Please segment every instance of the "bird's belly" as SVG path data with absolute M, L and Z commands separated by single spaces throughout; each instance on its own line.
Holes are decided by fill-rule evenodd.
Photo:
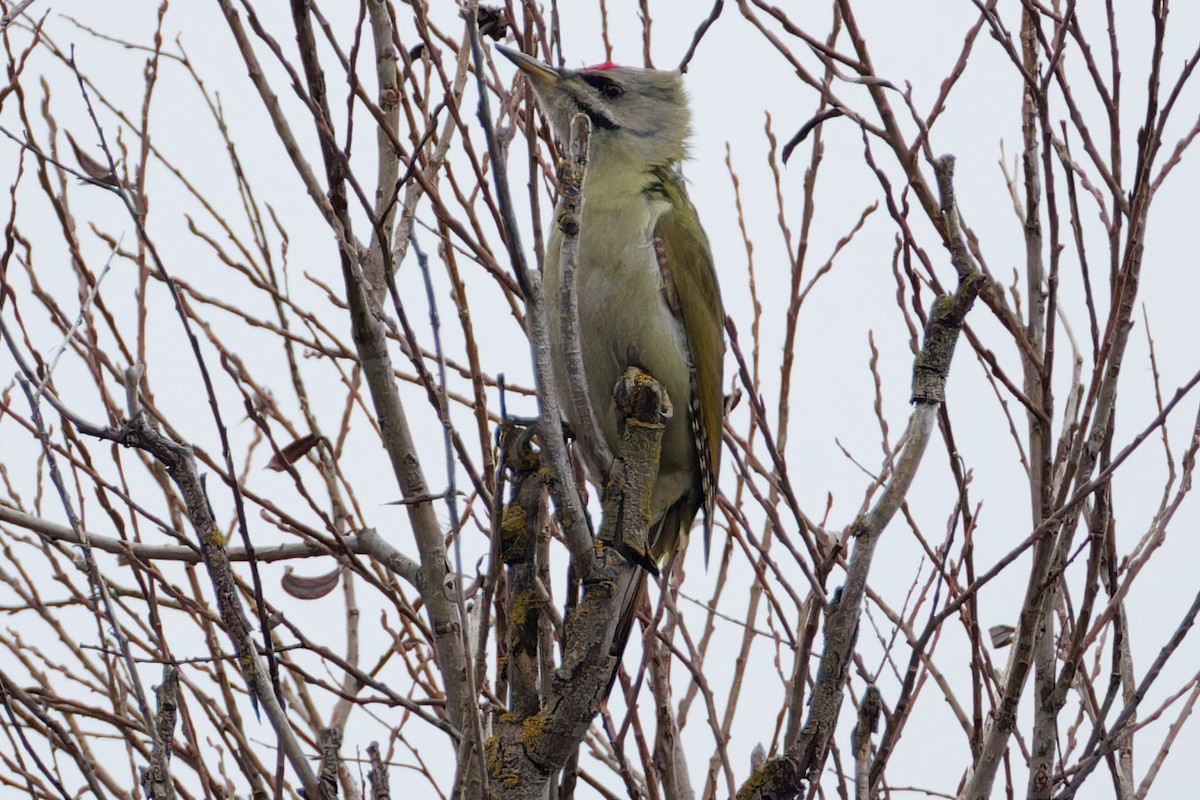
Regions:
M 652 520 L 692 488 L 696 458 L 690 423 L 690 367 L 684 331 L 664 300 L 662 278 L 649 228 L 635 235 L 621 236 L 620 225 L 609 225 L 603 217 L 585 220 L 577 276 L 581 348 L 590 397 L 604 399 L 594 403 L 598 421 L 611 450 L 616 448 L 618 438 L 615 406 L 611 399 L 617 381 L 631 365 L 653 376 L 667 390 L 674 412 L 664 434 L 660 466 L 652 497 Z M 563 352 L 558 296 L 557 257 L 547 258 L 546 287 L 558 390 L 568 421 L 577 425 L 577 416 L 569 396 Z M 557 254 L 557 237 L 552 237 L 552 254 Z M 618 241 L 629 242 L 623 247 L 612 247 Z

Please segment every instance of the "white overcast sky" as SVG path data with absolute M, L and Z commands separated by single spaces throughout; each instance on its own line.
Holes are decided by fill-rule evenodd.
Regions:
M 820 519 L 831 494 L 830 529 L 838 531 L 853 520 L 868 484 L 861 470 L 847 459 L 838 443 L 871 471 L 882 465 L 868 335 L 878 347 L 884 411 L 894 443 L 907 420 L 911 356 L 891 270 L 895 227 L 881 207 L 813 292 L 800 318 L 788 453 L 790 474 L 807 514 Z M 763 127 L 768 115 L 781 145 L 814 114 L 819 101 L 730 2 L 700 48 L 687 76 L 695 127 L 685 174 L 712 244 L 728 311 L 748 345 L 751 317 L 746 251 L 738 227 L 726 158 L 727 148 L 740 183 L 763 317 L 763 394 L 769 409 L 778 395 L 778 362 L 789 278 Z M 289 230 L 292 289 L 317 303 L 318 293 L 299 278 L 303 269 L 335 286 L 340 282 L 334 246 L 271 130 L 215 2 L 177 0 L 166 12 L 166 41 L 181 40 L 210 91 L 217 92 L 251 178 Z M 1007 283 L 1023 262 L 1023 241 L 998 162 L 1020 153 L 1019 86 L 999 46 L 981 34 L 966 74 L 933 134 L 933 151 L 957 155 L 959 204 L 994 273 Z M 1149 224 L 1142 300 L 1155 340 L 1163 390 L 1168 396 L 1199 368 L 1196 261 L 1200 240 L 1195 211 L 1200 164 L 1190 157 L 1165 185 Z M 948 389 L 959 449 L 973 475 L 972 496 L 983 503 L 976 539 L 978 564 L 988 565 L 1030 533 L 1027 488 L 1008 429 L 976 358 L 962 342 Z M 875 0 L 855 4 L 879 76 L 911 89 L 917 108 L 929 108 L 978 12 L 968 0 Z M 46 28 L 61 47 L 75 44 L 78 63 L 111 98 L 132 115 L 141 107 L 143 54 L 96 40 L 64 19 L 66 14 L 104 33 L 147 44 L 153 33 L 156 4 L 37 1 L 31 11 L 51 14 Z M 1139 677 L 1176 625 L 1196 590 L 1197 502 L 1187 500 L 1163 548 L 1128 598 Z M 177 66 L 164 60 L 152 120 L 156 143 L 209 195 L 239 209 L 227 162 L 201 99 Z M 851 122 L 827 122 L 808 274 L 821 265 L 881 189 L 863 157 L 863 140 Z M 928 694 L 906 729 L 902 754 L 890 763 L 889 782 L 953 792 L 969 756 L 962 736 L 940 701 Z M 184 213 L 197 213 L 156 165 L 151 168 L 151 231 L 177 275 L 236 301 L 237 285 L 222 286 L 222 271 L 186 231 Z M 164 305 L 150 370 L 179 369 L 179 381 L 158 380 L 158 403 L 195 440 L 214 448 L 215 432 L 194 388 L 191 362 Z M 1165 473 L 1161 444 L 1152 439 L 1132 458 L 1116 483 L 1118 551 L 1125 554 L 1150 525 Z M 770 719 L 740 714 L 729 748 L 736 768 L 745 770 L 755 743 L 770 740 L 781 686 L 768 647 L 758 646 L 742 704 L 772 709 Z M 1120 3 L 1128 154 L 1140 119 L 1150 29 L 1146 2 Z M 1116 447 L 1123 447 L 1156 413 L 1140 307 L 1120 390 L 1127 396 L 1117 418 Z M 502 307 L 478 303 L 476 325 L 487 370 L 528 384 L 528 351 Z M 927 534 L 939 539 L 954 508 L 945 447 L 935 440 L 910 499 L 913 514 Z M 872 586 L 899 608 L 918 570 L 929 570 L 899 518 L 883 538 Z M 659 68 L 677 64 L 709 2 L 653 2 L 653 58 Z M 27 234 L 39 236 L 43 281 L 74 286 L 53 218 L 27 175 L 20 198 L 36 210 L 20 215 Z M 560 13 L 568 67 L 604 61 L 597 2 L 561 2 Z M 72 77 L 44 53 L 34 53 L 28 74 L 46 74 L 58 123 L 84 145 L 95 143 Z M 981 594 L 982 626 L 1014 622 L 1029 562 L 1023 558 Z M 636 1 L 607 0 L 614 61 L 640 64 L 642 44 Z M 1175 71 L 1200 41 L 1200 7 L 1181 2 L 1171 10 L 1168 67 Z M 1154 787 L 1161 797 L 1185 796 L 1200 735 L 1193 731 L 1181 738 Z M 135 236 L 110 198 L 76 191 L 78 222 Z M 362 465 L 360 498 L 370 510 L 398 496 L 379 452 Z M 809 145 L 804 145 L 781 176 L 787 222 L 797 234 Z M 1189 679 L 1200 659 L 1200 643 L 1188 641 L 1146 703 L 1151 708 Z M 1088 329 L 1072 255 L 1063 270 L 1064 313 L 1082 344 Z M 420 394 L 409 394 L 415 422 L 427 438 L 431 484 L 439 485 L 440 433 Z M 1016 375 L 1016 355 L 982 304 L 970 319 L 981 337 Z M 829 3 L 781 3 L 795 22 L 822 36 L 828 28 Z M 33 451 L 0 419 L 0 458 L 12 476 Z M 711 736 L 698 715 L 686 729 L 695 780 L 707 765 Z M 689 555 L 686 593 L 705 598 L 711 582 L 697 548 Z M 1182 96 L 1169 147 L 1198 116 L 1200 96 L 1194 86 Z M 367 116 L 360 115 L 356 162 L 368 186 L 374 176 Z M 282 43 L 291 45 L 285 3 L 255 3 Z M 118 265 L 102 289 L 115 306 L 136 282 L 126 265 Z M 1178 452 L 1185 446 L 1197 405 L 1189 398 L 1169 426 Z M 928 224 L 916 231 L 948 284 L 954 273 Z M 275 85 L 303 132 L 310 160 L 318 161 L 314 138 L 281 78 Z M 3 139 L 0 175 L 6 202 L 19 151 Z M 865 619 L 859 643 L 872 669 L 880 662 L 876 636 Z M 839 95 L 860 110 L 868 110 L 865 88 L 838 84 Z M 1166 726 L 1163 721 L 1139 749 L 1138 779 Z M 424 309 L 424 296 L 412 264 L 405 264 L 400 279 Z M 938 653 L 948 666 L 959 651 L 960 691 L 967 650 L 951 640 Z M 456 31 L 454 3 L 432 3 L 444 30 Z M 332 2 L 325 9 L 345 32 L 357 13 Z M 1097 254 L 1105 249 L 1095 215 L 1089 211 L 1086 232 Z M 431 741 L 426 756 L 452 770 L 450 749 Z M 733 668 L 716 656 L 706 665 L 718 687 Z M 97 264 L 104 259 L 104 244 L 85 230 L 85 250 Z M 406 525 L 399 511 L 375 511 L 380 527 Z M 6 351 L 0 354 L 0 386 L 7 386 L 15 367 Z M 1107 777 L 1096 775 L 1083 796 L 1107 796 Z M 1001 2 L 1010 31 L 1019 28 L 1018 3 Z M 7 102 L 0 123 L 13 131 L 22 125 Z M 269 472 L 253 479 L 280 489 L 289 478 Z M 317 408 L 336 424 L 341 396 Z M 335 108 L 344 109 L 343 85 L 330 77 Z M 1089 7 L 1084 23 L 1099 37 L 1104 26 Z M 876 142 L 874 152 L 897 182 L 889 157 Z M 240 419 L 240 399 L 229 391 L 230 417 Z M 37 346 L 48 351 L 58 343 L 47 329 Z M 1095 265 L 1097 287 L 1106 286 L 1106 265 Z M 517 160 L 513 178 L 519 188 L 525 166 Z M 100 115 L 111 135 L 117 130 L 111 114 Z M 427 250 L 436 244 L 424 230 L 417 236 Z M 909 650 L 898 643 L 895 656 L 906 664 Z M 62 382 L 79 366 L 63 363 Z M 728 653 L 741 634 L 728 630 Z

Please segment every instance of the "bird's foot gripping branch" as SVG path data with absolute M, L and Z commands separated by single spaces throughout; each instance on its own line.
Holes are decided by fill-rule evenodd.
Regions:
M 659 568 L 651 554 L 647 540 L 651 517 L 651 494 L 658 468 L 662 439 L 666 424 L 674 413 L 669 399 L 654 378 L 638 369 L 630 367 L 615 386 L 614 397 L 619 415 L 625 421 L 621 449 L 614 461 L 605 489 L 605 516 L 599 537 L 601 542 L 619 550 L 625 558 L 654 575 L 658 576 Z
M 603 508 L 603 520 L 592 569 L 584 577 L 585 593 L 565 619 L 562 660 L 536 710 L 526 715 L 514 710 L 501 717 L 487 746 L 487 761 L 493 798 L 541 798 L 546 781 L 564 765 L 582 740 L 607 692 L 615 666 L 610 648 L 622 598 L 616 587 L 628 584 L 633 573 L 641 568 L 623 553 L 640 542 L 644 547 L 649 519 L 649 500 L 657 472 L 662 435 L 671 413 L 670 400 L 657 380 L 639 370 L 631 369 L 620 379 L 614 395 L 624 423 Z

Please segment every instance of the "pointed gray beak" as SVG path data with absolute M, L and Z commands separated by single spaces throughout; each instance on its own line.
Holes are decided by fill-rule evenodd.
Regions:
M 553 84 L 557 82 L 560 76 L 559 72 L 548 65 L 534 58 L 519 51 L 502 45 L 496 44 L 494 48 L 511 61 L 536 84 Z

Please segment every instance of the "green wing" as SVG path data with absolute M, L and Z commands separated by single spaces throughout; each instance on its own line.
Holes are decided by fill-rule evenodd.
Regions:
M 722 440 L 724 402 L 723 398 L 724 312 L 708 240 L 680 179 L 666 167 L 656 173 L 670 208 L 659 220 L 655 230 L 655 242 L 668 303 L 681 322 L 686 335 L 693 368 L 693 382 L 689 408 L 700 464 L 700 488 L 705 516 L 704 538 L 706 563 L 710 547 Z

